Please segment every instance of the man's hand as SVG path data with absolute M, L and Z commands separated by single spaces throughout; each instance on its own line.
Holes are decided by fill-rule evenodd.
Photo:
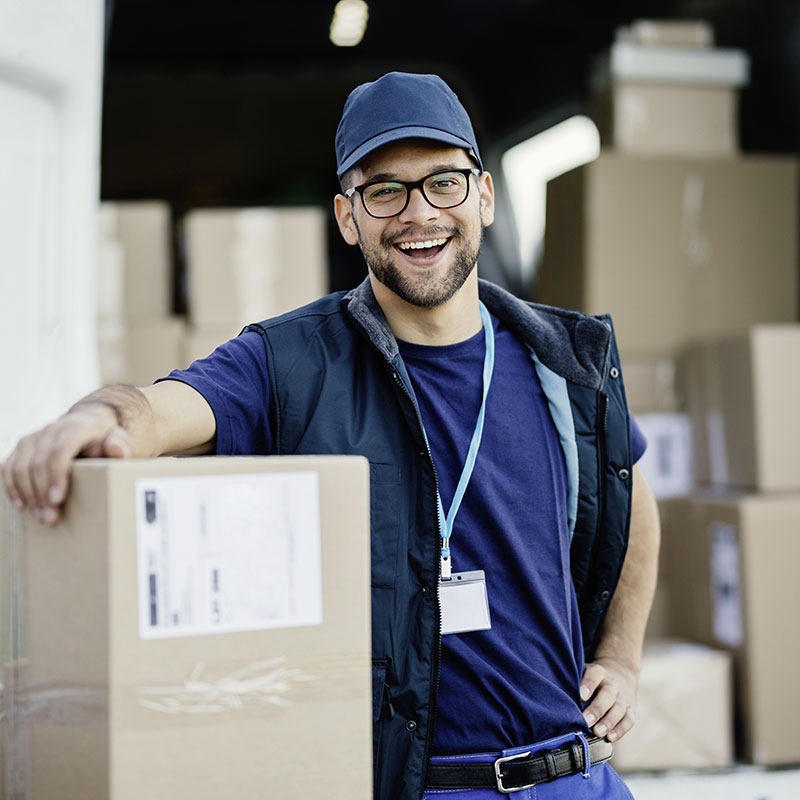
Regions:
M 20 441 L 3 467 L 3 477 L 9 498 L 19 511 L 28 509 L 44 524 L 52 525 L 59 522 L 68 493 L 72 462 L 76 457 L 149 458 L 164 454 L 203 454 L 213 452 L 217 420 L 203 395 L 181 381 L 167 380 L 144 388 L 121 385 L 103 387 L 80 401 L 57 421 Z
M 132 456 L 132 446 L 129 435 L 119 424 L 118 415 L 111 406 L 100 402 L 86 402 L 79 405 L 55 422 L 20 440 L 3 467 L 3 477 L 8 495 L 17 510 L 29 509 L 40 522 L 50 525 L 57 523 L 61 516 L 63 504 L 67 496 L 72 462 L 77 456 L 123 458 Z
M 587 725 L 596 736 L 607 739 L 612 742 L 619 740 L 633 727 L 635 720 L 635 705 L 638 676 L 636 671 L 611 658 L 598 658 L 586 666 L 580 688 L 582 701 L 591 701 L 583 713 Z

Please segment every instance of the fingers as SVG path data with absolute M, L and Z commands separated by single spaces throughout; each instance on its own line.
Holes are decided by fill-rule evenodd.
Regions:
M 635 683 L 632 691 L 628 675 L 619 675 L 596 663 L 587 666 L 580 688 L 582 700 L 586 701 L 591 698 L 591 702 L 584 710 L 583 714 L 587 725 L 594 735 L 613 742 L 621 738 L 633 727 L 635 720 L 633 701 L 635 694 Z
M 52 525 L 60 519 L 63 505 L 68 493 L 72 462 L 77 455 L 124 457 L 130 454 L 130 443 L 124 431 L 115 434 L 116 418 L 101 409 L 90 412 L 72 413 L 20 441 L 3 467 L 3 478 L 8 495 L 17 510 L 29 509 L 41 523 Z

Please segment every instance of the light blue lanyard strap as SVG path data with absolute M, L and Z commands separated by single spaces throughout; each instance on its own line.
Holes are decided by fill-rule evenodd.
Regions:
M 479 301 L 479 307 L 482 320 L 485 339 L 485 351 L 483 373 L 483 392 L 481 406 L 464 466 L 450 506 L 449 512 L 445 515 L 441 498 L 437 492 L 440 531 L 442 540 L 442 577 L 450 577 L 450 551 L 449 542 L 453 529 L 455 518 L 460 506 L 473 471 L 481 441 L 483 430 L 487 397 L 493 374 L 495 353 L 494 330 L 489 313 L 483 303 Z

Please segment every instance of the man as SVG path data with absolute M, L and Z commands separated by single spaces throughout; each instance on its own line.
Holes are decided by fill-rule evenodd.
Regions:
M 631 728 L 644 628 L 654 589 L 658 528 L 652 495 L 633 464 L 644 445 L 627 412 L 610 321 L 523 303 L 497 287 L 478 281 L 476 266 L 483 228 L 494 221 L 492 176 L 484 171 L 469 117 L 453 92 L 436 76 L 391 73 L 351 92 L 336 135 L 337 168 L 343 192 L 335 197 L 335 215 L 345 241 L 362 249 L 369 276 L 355 291 L 335 294 L 276 319 L 251 326 L 208 358 L 147 388 L 109 387 L 88 396 L 57 422 L 19 443 L 4 469 L 7 489 L 14 502 L 47 523 L 56 522 L 66 496 L 70 461 L 77 455 L 121 457 L 179 453 L 358 453 L 369 457 L 371 470 L 375 794 L 380 800 L 439 795 L 477 800 L 510 791 L 541 798 L 611 798 L 631 796 L 607 763 L 611 744 Z

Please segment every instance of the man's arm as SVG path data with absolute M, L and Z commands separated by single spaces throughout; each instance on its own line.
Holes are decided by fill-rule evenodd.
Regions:
M 9 497 L 18 510 L 29 509 L 42 523 L 53 524 L 59 521 L 68 492 L 72 461 L 77 457 L 146 458 L 166 454 L 196 454 L 212 452 L 216 431 L 215 417 L 209 405 L 200 393 L 186 384 L 172 380 L 141 388 L 121 385 L 105 387 L 82 399 L 57 421 L 21 440 L 4 464 L 3 477 Z
M 656 501 L 639 468 L 634 466 L 632 506 L 629 544 L 619 583 L 612 600 L 593 662 L 587 664 L 581 685 L 581 698 L 585 701 L 593 699 L 584 711 L 584 717 L 595 735 L 614 741 L 625 735 L 634 724 L 636 691 L 641 662 L 643 639 L 657 581 L 657 566 L 660 541 L 660 526 Z

